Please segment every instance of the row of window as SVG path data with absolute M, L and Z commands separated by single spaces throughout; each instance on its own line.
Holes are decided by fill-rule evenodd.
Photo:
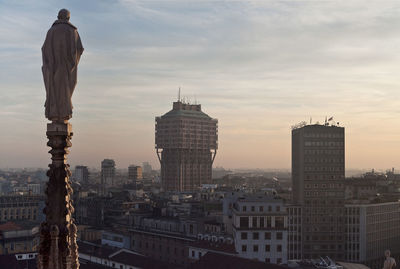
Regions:
M 251 218 L 251 224 L 252 224 L 251 228 L 271 228 L 273 227 L 277 229 L 284 229 L 285 227 L 285 218 L 282 216 L 274 216 L 258 217 L 254 216 L 252 217 L 241 217 L 239 218 L 239 222 L 240 228 L 249 228 L 249 219 Z M 274 220 L 274 226 L 272 221 L 272 220 Z
M 321 138 L 343 138 L 344 136 L 344 134 L 342 133 L 309 133 L 305 132 L 304 135 L 304 137 Z
M 342 155 L 344 154 L 344 150 L 334 150 L 330 149 L 326 150 L 305 149 L 304 152 L 307 155 Z
M 275 237 L 274 239 L 279 240 L 283 240 L 283 233 L 281 232 L 276 232 Z M 259 240 L 260 238 L 260 233 L 258 232 L 253 232 L 252 235 L 252 239 L 255 240 Z M 272 239 L 271 232 L 265 232 L 264 235 L 264 239 L 266 240 L 270 240 Z M 248 238 L 248 233 L 246 232 L 241 232 L 241 238 L 242 240 L 246 240 L 250 238 Z
M 256 245 L 252 245 L 252 251 L 255 252 L 259 252 L 259 245 L 255 244 Z M 271 245 L 265 245 L 264 249 L 266 253 L 271 251 Z M 278 244 L 277 246 L 276 244 L 276 252 L 282 252 L 282 245 Z M 245 243 L 243 246 L 242 244 L 241 250 L 242 248 L 242 252 L 247 252 L 248 250 L 247 246 Z
M 255 213 L 257 208 L 257 212 L 264 212 L 264 206 L 249 206 L 250 211 Z M 274 211 L 279 212 L 281 211 L 281 207 L 278 205 L 274 207 L 275 210 Z M 268 206 L 267 208 L 267 212 L 272 212 L 273 210 L 273 207 L 272 206 Z M 244 205 L 242 207 L 242 212 L 247 212 L 247 207 L 248 206 Z
M 340 141 L 305 141 L 304 144 L 306 146 L 344 146 L 344 142 Z
M 310 166 L 305 166 L 304 169 L 304 171 L 344 171 L 344 167 L 342 166 Z

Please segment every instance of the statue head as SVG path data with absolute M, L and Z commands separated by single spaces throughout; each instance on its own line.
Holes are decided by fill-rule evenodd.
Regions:
M 386 250 L 385 253 L 385 257 L 390 257 L 391 253 L 390 250 Z
M 64 20 L 69 21 L 70 17 L 70 12 L 66 9 L 61 9 L 58 14 L 58 17 L 56 17 L 60 20 Z

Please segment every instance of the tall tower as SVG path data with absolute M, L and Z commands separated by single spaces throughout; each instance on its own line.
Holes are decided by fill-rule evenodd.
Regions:
M 111 159 L 104 159 L 101 163 L 101 192 L 104 196 L 106 194 L 106 190 L 105 192 L 106 187 L 109 187 L 114 185 L 115 170 L 115 161 Z
M 129 182 L 134 184 L 135 188 L 136 188 L 138 181 L 139 180 L 143 179 L 142 172 L 142 167 L 134 165 L 130 165 L 128 168 L 128 178 Z
M 212 175 L 212 164 L 216 156 L 218 135 L 217 130 L 217 120 L 210 117 L 201 110 L 201 104 L 190 104 L 184 103 L 179 100 L 173 103 L 173 109 L 167 113 L 160 117 L 156 117 L 155 134 L 155 144 L 156 150 L 161 166 L 161 180 L 164 191 L 194 191 L 202 184 L 211 183 Z
M 79 182 L 88 183 L 89 179 L 89 173 L 88 168 L 87 166 L 83 166 L 79 165 L 80 166 L 76 166 L 75 169 L 74 176 L 76 181 L 77 180 Z
M 345 141 L 344 128 L 334 125 L 303 125 L 292 128 L 292 172 L 293 194 L 293 202 L 302 207 L 302 246 L 303 258 L 316 258 L 320 256 L 327 256 L 339 260 L 344 258 L 345 226 L 344 189 L 345 165 Z

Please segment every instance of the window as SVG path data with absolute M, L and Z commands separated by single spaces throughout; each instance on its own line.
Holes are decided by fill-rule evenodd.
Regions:
M 284 217 L 280 216 L 276 216 L 278 217 L 275 217 L 275 228 L 279 229 L 283 229 L 284 227 Z
M 251 211 L 254 212 L 255 210 L 255 206 L 251 206 Z
M 280 210 L 280 206 L 276 206 L 276 211 L 279 212 Z
M 253 238 L 254 240 L 258 240 L 259 238 L 259 233 L 257 232 L 253 232 Z
M 196 256 L 195 255 L 195 251 L 192 251 L 192 257 Z
M 247 232 L 242 232 L 241 234 L 241 238 L 242 240 L 246 240 L 248 237 L 247 236 Z
M 267 216 L 267 228 L 271 228 L 272 227 L 271 220 L 271 216 Z
M 276 235 L 276 239 L 278 240 L 282 240 L 283 239 L 283 235 L 282 232 L 277 232 Z
M 266 258 L 265 261 L 266 263 L 270 263 L 270 258 Z
M 253 252 L 258 252 L 258 245 L 253 245 Z
M 277 252 L 282 252 L 282 245 L 277 245 Z
M 247 217 L 240 217 L 240 228 L 248 228 L 249 226 L 249 218 Z
M 277 258 L 277 264 L 281 264 L 282 263 L 282 259 L 281 258 Z
M 252 227 L 257 227 L 257 217 L 252 217 Z
M 270 245 L 265 245 L 265 252 L 270 252 Z
M 264 209 L 263 206 L 260 206 L 259 209 L 260 212 L 263 212 Z
M 120 269 L 123 269 L 123 265 L 120 265 Z
M 270 240 L 271 238 L 271 232 L 265 232 L 265 240 Z
M 264 217 L 260 217 L 260 227 L 263 228 L 264 226 Z
M 247 250 L 247 245 L 242 245 L 242 252 L 246 252 Z
M 246 206 L 243 206 L 242 209 L 243 212 L 246 212 L 247 210 Z

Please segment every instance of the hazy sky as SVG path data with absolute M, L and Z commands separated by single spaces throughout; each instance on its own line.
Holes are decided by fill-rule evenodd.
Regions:
M 73 97 L 74 113 L 71 121 L 74 133 L 69 161 L 70 165 L 82 164 L 99 167 L 103 158 L 115 158 L 118 168 L 147 161 L 159 167 L 154 148 L 154 118 L 170 110 L 177 97 L 178 86 L 182 87 L 182 94 L 192 100 L 196 98 L 206 113 L 219 120 L 219 149 L 214 165 L 230 168 L 290 168 L 291 125 L 304 120 L 323 121 L 326 116 L 334 116 L 346 130 L 346 168 L 400 168 L 400 65 L 400 1 L 175 1 L 91 0 L 45 1 L 0 0 L 0 167 L 44 167 L 51 161 L 46 144 L 44 108 L 45 92 L 41 71 L 41 47 L 47 32 L 61 7 L 71 10 L 71 22 L 77 26 L 85 49 L 78 70 L 78 83 Z

